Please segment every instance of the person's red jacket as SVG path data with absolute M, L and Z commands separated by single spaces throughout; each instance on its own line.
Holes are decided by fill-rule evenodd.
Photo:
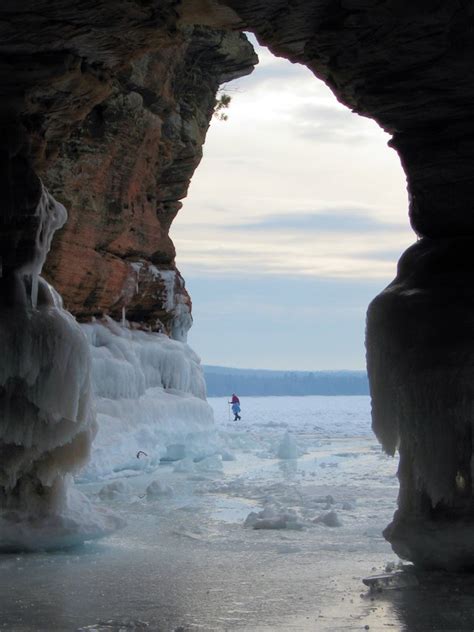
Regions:
M 233 404 L 235 403 L 240 404 L 240 400 L 239 399 L 235 394 L 233 394 L 231 399 L 231 403 Z

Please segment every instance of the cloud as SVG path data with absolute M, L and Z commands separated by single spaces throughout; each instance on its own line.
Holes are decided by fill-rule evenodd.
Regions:
M 313 142 L 318 141 L 329 143 L 354 143 L 369 142 L 376 136 L 378 141 L 382 132 L 375 122 L 351 112 L 348 108 L 338 104 L 312 103 L 308 102 L 293 108 L 287 112 L 291 120 L 290 124 L 293 132 L 300 137 Z
M 401 252 L 412 243 L 413 237 L 407 224 L 375 215 L 374 208 L 345 205 L 340 207 L 323 207 L 317 212 L 274 213 L 270 215 L 240 215 L 238 211 L 228 211 L 234 222 L 218 224 L 208 220 L 201 223 L 195 222 L 188 224 L 175 241 L 178 253 L 178 266 L 183 268 L 183 272 L 194 269 L 208 275 L 225 274 L 233 277 L 237 274 L 261 274 L 265 276 L 295 277 L 364 279 L 393 278 Z M 240 217 L 242 223 L 236 223 L 236 217 Z
M 358 253 L 353 253 L 352 256 L 357 259 L 369 259 L 375 261 L 380 261 L 392 263 L 398 261 L 401 256 L 406 248 L 407 248 L 412 244 L 406 244 L 405 248 L 401 247 L 395 249 L 381 250 L 368 250 Z
M 308 77 L 318 81 L 307 67 L 301 64 L 293 63 L 284 58 L 275 56 L 265 47 L 260 45 L 253 34 L 247 33 L 246 35 L 254 47 L 259 59 L 259 62 L 252 73 L 244 78 L 231 83 L 232 88 L 239 90 L 239 85 L 244 83 L 246 87 L 254 87 L 258 89 L 265 89 L 267 83 L 284 82 L 284 84 L 293 83 L 308 79 Z
M 260 58 L 260 62 L 253 74 L 225 87 L 225 90 L 232 94 L 251 109 L 253 117 L 262 124 L 270 117 L 276 118 L 281 117 L 294 135 L 312 142 L 316 141 L 334 144 L 360 144 L 372 140 L 378 135 L 383 134 L 382 130 L 372 121 L 356 114 L 336 100 L 330 89 L 305 66 L 274 57 L 268 50 L 257 45 L 256 49 Z
M 246 90 L 251 88 L 261 91 L 268 89 L 269 85 L 282 85 L 285 89 L 307 79 L 312 73 L 306 67 L 299 64 L 293 64 L 287 61 L 282 63 L 282 59 L 273 58 L 267 62 L 260 47 L 257 51 L 260 59 L 260 63 L 251 75 L 231 83 L 230 86 L 225 85 L 225 90 L 230 92 L 235 91 L 239 92 L 244 85 Z M 315 82 L 320 80 L 312 76 Z
M 385 232 L 390 229 L 406 230 L 406 223 L 398 224 L 377 219 L 358 208 L 354 209 L 347 208 L 341 209 L 336 208 L 316 211 L 312 214 L 307 212 L 297 212 L 285 214 L 268 215 L 251 223 L 230 225 L 226 228 L 233 230 L 265 231 L 312 232 L 319 233 L 328 232 L 366 234 L 376 232 Z
M 275 58 L 265 50 L 258 50 L 262 62 L 249 85 L 249 77 L 238 83 L 228 122 L 213 124 L 206 141 L 203 161 L 193 178 L 188 199 L 173 226 L 171 235 L 178 251 L 178 264 L 186 275 L 192 270 L 211 277 L 222 274 L 230 278 L 260 274 L 267 279 L 277 277 L 323 279 L 392 279 L 400 252 L 414 240 L 401 209 L 406 208 L 404 180 L 396 154 L 386 147 L 386 136 L 374 123 L 352 113 L 338 102 L 323 83 L 314 77 L 308 69 Z

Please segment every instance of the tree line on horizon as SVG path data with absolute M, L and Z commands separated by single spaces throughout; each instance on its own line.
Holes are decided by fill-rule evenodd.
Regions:
M 363 371 L 350 371 L 328 372 L 320 371 L 315 372 L 281 371 L 235 370 L 203 366 L 208 396 L 213 397 L 227 396 L 234 392 L 242 396 L 286 396 L 323 395 L 369 395 L 369 388 L 367 374 Z

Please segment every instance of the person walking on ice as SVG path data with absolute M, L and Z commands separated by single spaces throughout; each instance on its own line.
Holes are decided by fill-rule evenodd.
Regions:
M 241 412 L 240 403 L 240 401 L 238 397 L 234 392 L 232 395 L 231 401 L 227 403 L 231 404 L 232 411 L 234 415 L 234 421 L 241 420 L 241 417 L 239 413 Z

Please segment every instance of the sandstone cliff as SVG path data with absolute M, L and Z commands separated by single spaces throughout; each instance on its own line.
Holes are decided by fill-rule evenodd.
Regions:
M 43 177 L 46 185 L 69 211 L 69 222 L 56 237 L 45 271 L 47 277 L 63 296 L 66 308 L 82 320 L 105 313 L 119 320 L 124 308 L 127 319 L 153 329 L 164 330 L 181 340 L 189 327 L 191 302 L 175 264 L 175 250 L 169 235 L 169 228 L 187 192 L 191 177 L 202 156 L 202 147 L 215 104 L 215 94 L 220 84 L 250 72 L 258 59 L 244 35 L 197 27 L 188 27 L 158 51 L 151 51 L 134 60 L 119 73 L 107 98 L 94 106 L 82 122 L 73 128 L 68 139 L 60 145 L 56 160 L 45 168 Z

